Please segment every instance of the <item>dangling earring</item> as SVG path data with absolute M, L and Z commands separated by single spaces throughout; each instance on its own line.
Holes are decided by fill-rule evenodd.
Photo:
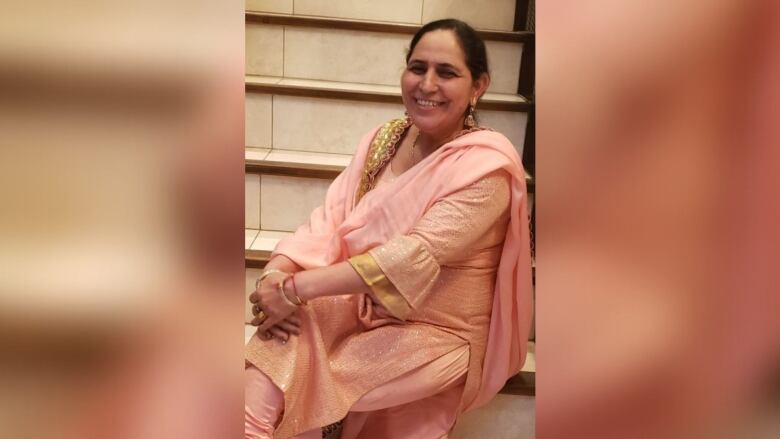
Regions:
M 474 128 L 476 126 L 476 122 L 474 114 L 474 111 L 475 105 L 469 105 L 469 111 L 464 123 L 466 127 L 470 128 Z

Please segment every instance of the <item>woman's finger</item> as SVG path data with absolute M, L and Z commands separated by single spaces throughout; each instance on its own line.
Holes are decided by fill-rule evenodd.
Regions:
M 249 301 L 252 303 L 258 303 L 259 301 L 259 295 L 256 293 L 258 292 L 252 292 L 249 297 Z
M 264 321 L 268 320 L 268 317 L 261 311 L 262 312 L 256 315 L 255 316 L 250 323 L 250 324 L 254 326 L 258 326 L 262 324 Z
M 261 322 L 260 326 L 258 327 L 258 331 L 262 333 L 267 331 L 271 329 L 272 327 L 277 325 L 277 323 L 282 319 L 280 319 L 276 317 L 272 317 L 268 316 L 265 320 Z
M 298 317 L 296 313 L 295 313 L 286 318 L 288 319 L 285 320 L 292 324 L 299 327 L 301 322 L 299 317 Z
M 277 326 L 275 326 L 269 329 L 269 330 L 274 336 L 275 337 L 284 343 L 286 343 L 289 338 L 289 334 Z
M 277 326 L 285 331 L 290 334 L 299 335 L 300 331 L 299 327 L 293 324 L 288 321 L 282 321 L 277 324 Z
M 252 313 L 253 315 L 257 315 L 261 310 L 260 306 L 258 304 L 254 304 L 252 308 Z

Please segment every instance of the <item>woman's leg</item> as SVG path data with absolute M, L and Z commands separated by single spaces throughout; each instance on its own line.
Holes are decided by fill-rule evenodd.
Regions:
M 282 391 L 262 372 L 254 366 L 249 366 L 245 371 L 245 439 L 272 439 L 275 426 L 284 407 L 284 397 Z
M 468 369 L 469 357 L 469 345 L 464 346 L 405 374 L 370 391 L 354 404 L 349 411 L 360 412 L 373 411 L 401 405 L 426 398 L 440 393 L 465 382 L 465 375 Z
M 359 437 L 388 437 L 422 438 L 445 437 L 455 423 L 455 417 L 462 393 L 469 361 L 469 347 L 466 345 L 405 374 L 370 391 L 354 404 L 345 420 L 341 437 L 345 439 L 353 439 Z

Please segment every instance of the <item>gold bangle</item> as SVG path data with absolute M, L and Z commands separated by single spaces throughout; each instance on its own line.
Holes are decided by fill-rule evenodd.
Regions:
M 293 295 L 294 293 L 296 299 L 299 303 L 301 305 L 306 305 L 307 301 L 301 298 L 300 297 L 297 291 L 297 284 L 296 286 L 294 275 L 295 277 L 295 273 L 294 273 L 290 276 L 293 288 Z
M 294 306 L 298 306 L 289 299 L 284 291 L 283 287 L 284 283 L 287 279 L 287 277 L 286 277 L 278 283 L 277 288 L 278 291 L 281 296 L 289 305 Z
M 297 306 L 301 306 L 307 303 L 301 299 L 298 295 L 296 289 L 294 278 L 294 274 L 284 279 L 282 283 L 282 291 L 284 291 L 283 285 L 289 278 L 292 282 L 293 287 L 292 298 L 291 300 L 289 295 L 288 297 L 285 291 L 285 296 L 292 302 Z
M 276 273 L 280 273 L 289 275 L 289 273 L 276 269 L 268 269 L 261 274 L 259 278 L 256 279 L 255 287 L 256 290 L 260 288 L 260 283 L 266 278 L 270 275 Z

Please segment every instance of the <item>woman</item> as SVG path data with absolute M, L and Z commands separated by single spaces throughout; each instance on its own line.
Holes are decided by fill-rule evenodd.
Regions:
M 342 438 L 438 438 L 450 431 L 459 413 L 486 403 L 523 364 L 532 310 L 529 247 L 524 176 L 516 150 L 503 135 L 475 126 L 474 107 L 490 83 L 484 44 L 471 27 L 457 20 L 439 20 L 423 26 L 412 39 L 400 85 L 407 116 L 385 124 L 364 136 L 351 163 L 329 188 L 324 205 L 313 212 L 309 222 L 278 244 L 251 297 L 258 332 L 247 345 L 246 396 L 246 437 L 320 437 L 320 428 L 344 420 Z

